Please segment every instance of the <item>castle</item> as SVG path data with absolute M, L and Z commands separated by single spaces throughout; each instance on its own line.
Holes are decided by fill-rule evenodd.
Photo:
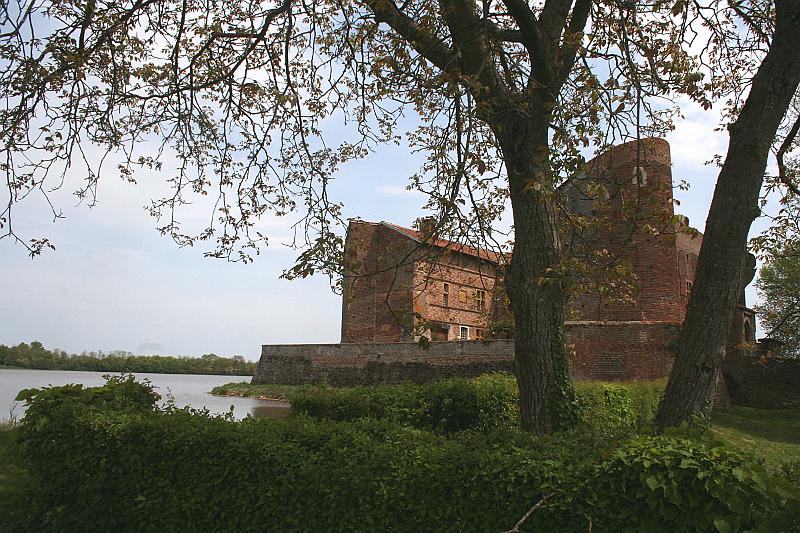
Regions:
M 509 315 L 502 288 L 502 272 L 510 258 L 506 255 L 433 237 L 428 227 L 413 229 L 389 223 L 351 220 L 345 244 L 341 344 L 264 346 L 254 382 L 299 383 L 322 381 L 342 385 L 425 380 L 454 375 L 469 375 L 492 370 L 510 370 L 513 362 L 513 341 L 497 337 L 496 325 Z M 662 139 L 647 139 L 613 147 L 587 163 L 585 175 L 567 182 L 557 191 L 566 216 L 605 220 L 602 224 L 584 226 L 582 238 L 572 245 L 570 253 L 589 255 L 598 251 L 630 266 L 636 286 L 628 301 L 611 300 L 598 292 L 579 293 L 571 299 L 565 335 L 572 352 L 571 369 L 574 378 L 612 381 L 662 378 L 672 367 L 674 341 L 683 322 L 703 235 L 689 228 L 687 219 L 675 216 L 669 144 Z M 754 343 L 754 312 L 746 307 L 742 293 L 728 346 Z M 426 350 L 417 342 L 422 335 L 431 341 Z

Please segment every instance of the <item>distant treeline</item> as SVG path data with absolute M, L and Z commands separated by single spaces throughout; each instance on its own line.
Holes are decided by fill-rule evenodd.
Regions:
M 61 350 L 47 350 L 38 340 L 29 344 L 23 343 L 10 347 L 0 344 L 0 365 L 32 369 L 43 369 L 116 372 L 234 375 L 253 375 L 255 363 L 246 361 L 242 355 L 236 355 L 230 358 L 221 357 L 211 353 L 198 357 L 181 357 L 156 355 L 150 356 L 133 355 L 131 352 L 115 351 L 108 353 L 100 352 L 84 352 L 80 355 L 67 353 Z

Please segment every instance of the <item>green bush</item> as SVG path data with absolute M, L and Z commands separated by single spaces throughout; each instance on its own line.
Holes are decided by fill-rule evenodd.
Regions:
M 124 412 L 150 412 L 154 411 L 161 396 L 155 392 L 149 381 L 138 382 L 133 374 L 124 374 L 116 376 L 105 375 L 106 385 L 86 388 L 80 384 L 70 384 L 63 386 L 20 390 L 15 401 L 25 401 L 27 405 L 26 420 L 39 422 L 43 419 L 57 415 L 63 415 L 62 410 L 69 409 L 100 411 L 110 410 Z
M 570 501 L 570 510 L 582 512 L 586 518 L 590 517 L 594 528 L 599 531 L 695 532 L 700 531 L 736 532 L 741 531 L 796 531 L 800 523 L 800 491 L 784 479 L 770 477 L 762 467 L 748 460 L 738 452 L 702 440 L 670 436 L 643 437 L 625 444 L 615 451 L 610 459 L 597 466 L 594 473 L 584 484 L 577 484 L 576 497 Z
M 341 421 L 365 418 L 387 419 L 419 428 L 446 434 L 466 430 L 490 431 L 517 427 L 519 416 L 519 394 L 515 378 L 507 374 L 488 374 L 474 379 L 455 378 L 424 385 L 409 384 L 346 388 L 317 387 L 304 389 L 293 396 L 292 407 L 294 413 L 321 419 Z M 626 383 L 577 382 L 575 386 L 582 422 L 589 428 L 603 438 L 614 437 L 619 438 L 652 430 L 653 421 L 664 383 L 658 381 Z
M 283 421 L 250 418 L 240 422 L 185 410 L 151 408 L 150 400 L 133 389 L 128 380 L 119 380 L 97 390 L 86 389 L 79 395 L 70 387 L 28 392 L 29 410 L 20 428 L 20 442 L 30 476 L 35 480 L 37 507 L 47 509 L 42 518 L 47 528 L 59 531 L 113 530 L 134 531 L 498 531 L 510 528 L 529 507 L 547 494 L 549 502 L 533 514 L 528 528 L 538 531 L 586 531 L 590 521 L 596 531 L 723 531 L 724 525 L 790 531 L 798 500 L 788 483 L 777 482 L 740 456 L 709 443 L 677 437 L 644 438 L 616 448 L 600 447 L 577 432 L 536 439 L 519 431 L 459 432 L 448 437 L 386 420 L 364 419 L 342 423 L 298 417 Z M 461 414 L 475 411 L 470 398 L 445 413 L 459 427 Z M 385 399 L 364 399 L 385 406 Z M 460 397 L 450 390 L 446 397 Z
M 320 419 L 342 421 L 363 418 L 385 419 L 445 434 L 467 430 L 487 431 L 497 429 L 510 429 L 516 426 L 519 412 L 516 383 L 512 377 L 501 374 L 490 374 L 474 379 L 448 379 L 426 385 L 404 384 L 340 389 L 327 387 L 308 388 L 293 394 L 292 409 L 294 413 Z
M 488 531 L 512 525 L 532 501 L 553 490 L 568 447 L 550 443 L 535 449 L 526 436 L 517 433 L 491 438 L 466 432 L 453 439 L 387 421 L 365 420 L 341 423 L 299 417 L 285 422 L 257 419 L 237 422 L 181 410 L 147 412 L 140 410 L 80 409 L 82 398 L 69 391 L 57 409 L 60 417 L 45 415 L 42 411 L 22 424 L 22 444 L 28 469 L 37 482 L 37 496 L 48 510 L 43 518 L 48 528 L 60 531 L 112 530 L 139 531 L 197 530 L 202 531 L 464 531 Z M 32 395 L 32 408 L 40 396 Z
M 643 433 L 652 433 L 652 426 L 664 385 L 663 381 L 647 382 L 606 383 L 598 382 L 577 382 L 575 388 L 578 397 L 582 422 L 593 431 L 605 438 L 616 438 Z

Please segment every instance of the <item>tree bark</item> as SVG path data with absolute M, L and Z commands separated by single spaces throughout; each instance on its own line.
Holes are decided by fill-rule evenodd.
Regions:
M 752 222 L 760 213 L 758 201 L 769 152 L 776 134 L 800 82 L 800 56 L 797 52 L 797 37 L 800 33 L 800 3 L 795 0 L 775 0 L 776 26 L 770 48 L 754 78 L 749 96 L 737 119 L 729 128 L 729 148 L 715 188 L 699 256 L 695 282 L 688 305 L 686 318 L 681 332 L 674 366 L 656 418 L 656 427 L 660 431 L 695 416 L 709 416 L 718 376 L 741 287 L 748 234 Z
M 508 172 L 514 219 L 515 237 L 512 260 L 505 281 L 515 320 L 515 358 L 514 367 L 520 390 L 521 420 L 524 429 L 537 435 L 570 427 L 576 421 L 576 403 L 569 371 L 569 362 L 563 331 L 566 296 L 560 269 L 561 245 L 549 156 L 548 125 L 546 118 L 508 122 L 497 132 Z

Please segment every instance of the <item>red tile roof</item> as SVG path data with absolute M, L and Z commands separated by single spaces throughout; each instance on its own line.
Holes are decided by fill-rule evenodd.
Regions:
M 497 264 L 500 254 L 486 249 L 473 247 L 459 243 L 439 238 L 430 239 L 426 240 L 425 236 L 419 231 L 387 222 L 381 222 L 381 224 L 396 231 L 417 242 L 427 244 L 461 253 L 489 261 Z

